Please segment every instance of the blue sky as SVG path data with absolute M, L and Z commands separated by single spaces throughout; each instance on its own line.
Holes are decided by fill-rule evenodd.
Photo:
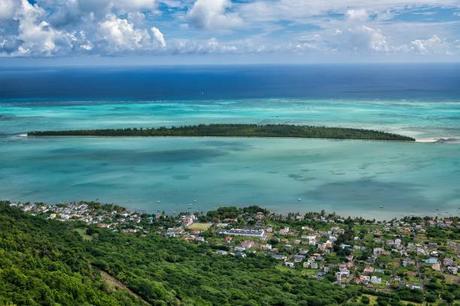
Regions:
M 312 62 L 403 62 L 407 61 L 428 62 L 438 61 L 457 62 L 460 58 L 460 0 L 222 0 L 7 0 L 0 0 L 0 63 L 34 63 L 38 62 L 59 63 L 194 63 L 247 63 L 256 62 L 279 63 Z

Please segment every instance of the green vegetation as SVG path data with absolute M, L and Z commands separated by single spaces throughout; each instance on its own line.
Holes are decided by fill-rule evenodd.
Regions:
M 277 137 L 310 138 L 345 139 L 380 140 L 415 141 L 410 137 L 378 131 L 361 129 L 330 127 L 306 126 L 279 124 L 276 125 L 272 124 L 263 125 L 251 124 L 214 124 L 202 125 L 191 126 L 150 128 L 103 129 L 84 130 L 44 131 L 36 131 L 28 133 L 29 136 L 107 136 L 111 137 L 124 136 L 144 136 L 142 137 L 171 136 L 191 137 L 200 136 L 239 137 Z
M 424 262 L 429 255 L 420 255 L 412 246 L 438 252 L 440 263 L 450 258 L 457 261 L 460 253 L 458 230 L 459 218 L 454 217 L 445 219 L 410 217 L 383 222 L 353 218 L 344 219 L 334 214 L 316 213 L 278 215 L 257 206 L 241 208 L 225 207 L 203 213 L 195 213 L 196 222 L 185 226 L 189 213 L 176 216 L 133 212 L 114 205 L 104 205 L 94 202 L 82 202 L 65 205 L 48 205 L 44 203 L 13 203 L 0 201 L 0 305 L 349 305 L 444 305 L 459 305 L 460 297 L 459 275 L 446 273 L 445 268 L 456 264 L 443 263 L 443 271 L 435 270 Z M 272 251 L 259 248 L 268 244 L 291 260 L 305 248 L 309 257 L 315 257 L 321 268 L 305 267 L 306 260 L 289 267 L 270 255 Z M 246 228 L 265 228 L 269 233 L 266 239 L 220 235 L 222 222 L 229 222 L 231 227 Z M 358 275 L 370 275 L 382 278 L 382 284 L 361 285 L 356 282 Z M 342 277 L 341 285 L 336 282 L 336 273 L 345 262 L 350 263 L 350 277 Z M 256 244 L 239 257 L 236 247 L 249 240 Z M 336 237 L 335 243 L 327 250 L 321 250 L 321 245 L 327 244 L 332 236 Z M 313 246 L 307 242 L 306 234 L 317 237 L 318 243 Z M 184 233 L 174 236 L 167 236 L 171 229 L 185 229 Z M 205 237 L 205 241 L 188 240 L 192 233 Z M 371 255 L 379 246 L 384 254 Z M 400 246 L 388 246 L 400 237 Z M 363 272 L 366 267 L 376 268 L 372 273 Z M 393 250 L 397 249 L 410 253 L 403 256 Z M 436 243 L 426 238 L 425 233 L 436 238 Z M 407 267 L 399 263 L 414 259 Z M 415 231 L 405 235 L 409 226 Z M 97 222 L 84 223 L 90 217 Z M 417 283 L 421 288 L 410 288 Z
M 0 203 L 0 305 L 141 305 L 147 303 L 154 305 L 331 305 L 342 304 L 360 293 L 357 287 L 342 288 L 324 281 L 309 280 L 292 270 L 280 271 L 275 268 L 277 262 L 267 257 L 251 257 L 244 260 L 232 257 L 218 257 L 207 244 L 194 245 L 175 239 L 169 239 L 153 234 L 144 236 L 114 233 L 107 229 L 93 228 L 90 232 L 92 240 L 83 239 L 74 229 L 82 224 L 70 222 L 59 222 L 28 215 L 15 208 L 11 208 L 5 203 Z M 108 278 L 106 274 L 102 278 L 100 271 L 106 272 L 113 279 L 108 283 L 104 281 Z M 114 282 L 122 284 L 115 287 Z M 122 290 L 125 285 L 129 290 Z

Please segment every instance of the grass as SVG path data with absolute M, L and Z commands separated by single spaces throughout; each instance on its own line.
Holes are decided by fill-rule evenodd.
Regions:
M 121 290 L 127 292 L 141 302 L 142 305 L 150 305 L 138 295 L 132 291 L 125 285 L 117 279 L 115 278 L 111 275 L 104 271 L 100 271 L 100 274 L 102 279 L 104 283 L 107 287 L 109 291 Z
M 191 230 L 200 231 L 207 231 L 212 225 L 212 223 L 194 223 L 190 225 L 187 228 Z
M 92 237 L 91 236 L 86 234 L 86 228 L 78 228 L 74 230 L 81 236 L 83 240 L 88 241 L 90 241 L 94 238 Z

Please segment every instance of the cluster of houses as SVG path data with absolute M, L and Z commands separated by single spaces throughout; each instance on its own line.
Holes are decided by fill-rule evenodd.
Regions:
M 298 215 L 290 221 L 285 218 L 271 219 L 265 223 L 258 222 L 259 229 L 244 227 L 235 228 L 230 225 L 228 229 L 221 229 L 216 232 L 229 248 L 225 250 L 218 250 L 216 254 L 243 257 L 250 253 L 267 255 L 278 261 L 285 267 L 296 269 L 307 269 L 307 275 L 321 279 L 332 275 L 335 282 L 342 285 L 352 283 L 378 288 L 399 287 L 407 287 L 411 289 L 423 289 L 424 283 L 434 273 L 449 275 L 453 282 L 460 282 L 458 274 L 460 267 L 460 237 L 456 240 L 448 239 L 448 229 L 459 229 L 458 220 L 429 218 L 413 220 L 393 220 L 389 222 L 370 222 L 353 228 L 353 237 L 345 243 L 342 238 L 346 227 L 344 220 L 319 216 L 314 220 L 323 224 L 315 229 L 309 226 L 303 225 Z M 435 228 L 447 231 L 445 237 L 432 241 L 426 236 L 427 228 Z M 360 232 L 358 228 L 368 229 Z
M 98 203 L 86 202 L 76 202 L 67 204 L 57 205 L 42 203 L 10 203 L 10 206 L 19 208 L 25 212 L 35 215 L 43 215 L 50 219 L 61 221 L 78 221 L 83 222 L 89 225 L 94 225 L 98 227 L 111 229 L 115 231 L 119 230 L 128 233 L 134 233 L 146 231 L 144 227 L 139 225 L 143 219 L 141 213 L 130 211 L 117 206 L 102 206 Z M 151 216 L 148 221 L 152 222 Z
M 460 226 L 459 218 L 412 218 L 396 219 L 386 222 L 363 220 L 345 220 L 333 215 L 315 214 L 282 216 L 266 212 L 242 215 L 237 218 L 200 222 L 200 215 L 189 213 L 167 218 L 168 222 L 162 222 L 162 216 L 142 214 L 118 208 L 106 209 L 86 203 L 73 203 L 65 205 L 30 204 L 10 203 L 26 212 L 45 215 L 50 219 L 65 221 L 75 220 L 114 230 L 120 230 L 127 233 L 133 233 L 154 231 L 167 237 L 198 243 L 205 243 L 216 246 L 216 255 L 244 258 L 249 255 L 270 257 L 286 268 L 303 270 L 307 276 L 321 279 L 326 278 L 342 285 L 352 283 L 375 288 L 406 287 L 413 289 L 423 289 L 426 281 L 432 275 L 439 274 L 448 275 L 453 282 L 460 282 L 460 237 L 451 240 L 449 233 L 458 233 Z M 435 239 L 430 239 L 430 234 L 434 230 L 439 234 Z

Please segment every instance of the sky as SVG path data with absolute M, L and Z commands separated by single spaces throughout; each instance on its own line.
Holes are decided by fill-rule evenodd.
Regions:
M 156 64 L 219 63 L 374 62 L 460 62 L 460 0 L 0 0 L 0 64 L 69 63 L 151 63 Z

